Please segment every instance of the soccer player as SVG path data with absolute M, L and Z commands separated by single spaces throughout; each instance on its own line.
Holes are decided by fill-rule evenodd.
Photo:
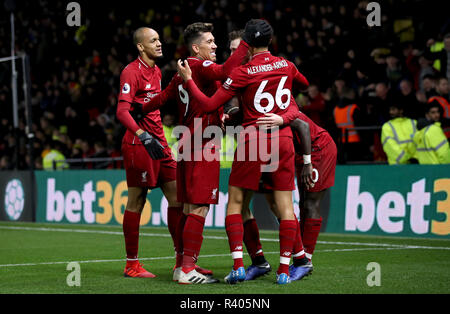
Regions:
M 242 216 L 244 232 L 243 241 L 253 263 L 246 269 L 246 275 L 245 280 L 253 280 L 270 272 L 271 268 L 270 264 L 265 258 L 260 239 L 258 226 L 249 206 L 252 195 L 252 193 L 247 191 L 244 198 L 244 204 L 242 210 Z M 311 144 L 309 126 L 307 123 L 299 119 L 295 119 L 291 124 L 291 128 L 295 128 L 298 137 L 302 138 L 298 146 L 304 154 L 311 155 Z M 300 227 L 297 223 L 296 234 L 297 240 L 295 244 L 296 254 L 293 255 L 294 265 L 303 265 L 308 263 L 304 253 L 300 233 Z M 229 33 L 229 47 L 232 55 L 238 47 L 243 36 L 244 30 L 234 31 Z M 302 179 L 308 186 L 312 181 L 312 167 L 304 167 L 301 174 L 298 179 Z M 259 191 L 264 192 L 271 209 L 277 217 L 278 215 L 272 194 L 268 193 L 270 191 Z M 239 104 L 232 106 L 234 116 L 239 112 Z M 300 272 L 297 272 L 297 276 L 291 279 L 298 280 L 302 278 Z M 292 96 L 291 104 L 297 106 Z M 235 96 L 232 101 L 238 98 Z M 225 111 L 227 105 L 224 105 Z M 307 274 L 306 270 L 303 276 Z M 270 114 L 266 116 L 270 117 Z M 265 123 L 263 120 L 261 123 Z
M 246 155 L 245 161 L 234 159 L 229 182 L 229 199 L 225 224 L 234 265 L 230 273 L 224 278 L 227 283 L 234 283 L 245 280 L 242 249 L 243 236 L 242 209 L 247 190 L 258 190 L 260 180 L 262 176 L 262 166 L 266 165 L 261 157 L 254 161 L 249 160 L 248 154 L 251 141 L 265 139 L 268 146 L 273 141 L 278 141 L 279 146 L 275 149 L 279 156 L 276 168 L 269 172 L 264 172 L 265 187 L 273 191 L 275 203 L 281 218 L 279 231 L 280 245 L 280 264 L 277 271 L 277 284 L 290 284 L 289 273 L 289 265 L 294 243 L 296 231 L 296 221 L 292 201 L 292 191 L 295 187 L 294 182 L 294 149 L 292 141 L 292 133 L 289 127 L 282 128 L 277 132 L 251 132 L 255 128 L 257 119 L 268 113 L 282 114 L 290 103 L 292 85 L 304 90 L 309 84 L 305 77 L 301 74 L 292 63 L 280 57 L 272 56 L 268 49 L 273 33 L 272 27 L 265 20 L 250 20 L 246 25 L 243 38 L 250 46 L 249 50 L 251 57 L 250 62 L 233 70 L 220 89 L 211 97 L 205 96 L 198 88 L 192 78 L 192 73 L 188 64 L 179 60 L 177 66 L 178 72 L 187 83 L 188 91 L 200 102 L 202 110 L 209 112 L 214 111 L 237 94 L 242 95 L 242 100 L 244 135 L 240 137 L 237 151 L 243 151 Z M 271 157 L 275 156 L 275 151 L 271 151 Z
M 300 241 L 297 239 L 294 249 L 294 262 L 290 268 L 290 272 L 291 280 L 298 280 L 312 272 L 313 266 L 311 261 L 322 224 L 322 218 L 320 214 L 320 204 L 327 190 L 334 185 L 337 151 L 336 145 L 327 131 L 317 125 L 303 113 L 299 111 L 295 104 L 289 107 L 289 112 L 282 117 L 276 115 L 260 118 L 259 122 L 263 125 L 273 126 L 278 125 L 282 125 L 295 118 L 294 121 L 301 120 L 308 123 L 310 129 L 311 143 L 311 156 L 305 155 L 305 148 L 301 146 L 305 139 L 300 137 L 301 133 L 298 125 L 293 124 L 296 131 L 294 134 L 294 145 L 296 153 L 295 163 L 297 175 L 297 179 L 301 202 L 300 207 Z M 312 167 L 315 174 L 314 182 L 305 179 L 305 167 Z M 302 259 L 302 255 L 305 255 L 308 260 Z M 304 253 L 301 243 L 303 241 Z
M 168 201 L 168 225 L 175 247 L 178 247 L 177 228 L 182 215 L 182 207 L 176 198 L 176 163 L 171 156 L 170 148 L 167 144 L 163 130 L 159 111 L 154 111 L 141 117 L 137 123 L 131 115 L 130 111 L 135 103 L 144 104 L 161 92 L 161 73 L 155 61 L 162 56 L 162 46 L 157 32 L 151 28 L 141 27 L 134 32 L 134 42 L 139 53 L 139 57 L 128 65 L 122 72 L 120 78 L 120 90 L 116 115 L 118 119 L 127 129 L 122 141 L 122 151 L 128 188 L 128 200 L 123 219 L 123 229 L 127 259 L 124 273 L 126 277 L 151 278 L 156 276 L 144 269 L 138 260 L 139 229 L 141 213 L 145 205 L 148 189 L 160 187 Z
M 195 99 L 187 92 L 185 83 L 177 73 L 163 92 L 141 107 L 144 113 L 158 108 L 171 99 L 176 99 L 180 118 L 179 124 L 188 127 L 181 135 L 177 166 L 177 187 L 178 201 L 184 203 L 184 228 L 180 225 L 183 230 L 183 254 L 178 256 L 173 278 L 181 284 L 203 284 L 217 282 L 217 280 L 200 273 L 194 268 L 202 245 L 205 218 L 209 210 L 210 204 L 218 204 L 218 199 L 220 168 L 220 159 L 218 154 L 220 147 L 220 139 L 213 145 L 210 140 L 202 136 L 205 129 L 212 125 L 220 126 L 222 122 L 223 111 L 222 107 L 206 113 L 201 110 Z M 212 32 L 213 24 L 197 22 L 187 26 L 184 32 L 185 42 L 190 52 L 190 56 L 187 60 L 192 68 L 192 77 L 204 93 L 212 96 L 221 83 L 219 81 L 225 80 L 233 68 L 237 67 L 247 55 L 248 46 L 243 40 L 234 54 L 222 65 L 216 64 L 216 46 Z M 209 161 L 204 158 L 205 151 L 217 157 Z M 195 147 L 196 137 L 201 137 L 200 147 Z

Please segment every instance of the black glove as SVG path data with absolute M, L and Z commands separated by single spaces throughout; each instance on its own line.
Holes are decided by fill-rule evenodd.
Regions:
M 272 27 L 266 21 L 259 19 L 253 19 L 248 21 L 245 27 L 244 32 L 242 39 L 249 45 L 253 47 L 263 47 L 268 46 L 272 37 L 273 31 Z
M 139 103 L 133 103 L 132 106 L 133 110 L 129 112 L 131 113 L 130 114 L 136 122 L 138 122 L 144 118 L 146 114 L 143 111 L 143 105 Z
M 158 140 L 150 135 L 148 132 L 144 131 L 143 133 L 138 136 L 151 158 L 155 160 L 164 158 L 164 148 Z

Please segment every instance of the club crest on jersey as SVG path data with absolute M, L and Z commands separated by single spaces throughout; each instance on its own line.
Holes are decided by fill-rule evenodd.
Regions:
M 207 67 L 214 63 L 215 62 L 209 61 L 211 60 L 207 60 L 203 62 L 203 66 L 206 67 Z
M 127 83 L 126 82 L 123 86 L 122 91 L 123 94 L 128 94 L 130 91 L 130 85 Z

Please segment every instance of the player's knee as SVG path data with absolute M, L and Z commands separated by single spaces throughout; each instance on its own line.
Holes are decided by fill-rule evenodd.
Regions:
M 307 218 L 317 219 L 320 218 L 320 200 L 314 199 L 306 199 L 304 203 L 304 207 L 306 219 Z

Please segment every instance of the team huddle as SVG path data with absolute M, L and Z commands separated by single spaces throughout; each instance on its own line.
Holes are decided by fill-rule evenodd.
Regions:
M 265 20 L 253 19 L 246 24 L 245 29 L 230 36 L 230 56 L 222 66 L 216 63 L 216 47 L 211 23 L 193 23 L 186 28 L 183 35 L 190 55 L 186 60 L 177 62 L 177 72 L 165 89 L 161 92 L 161 73 L 155 61 L 162 56 L 162 45 L 157 32 L 150 28 L 140 28 L 134 32 L 134 41 L 140 56 L 124 69 L 120 78 L 120 92 L 118 98 L 117 118 L 127 129 L 122 141 L 122 150 L 128 188 L 128 201 L 124 215 L 123 226 L 127 259 L 124 276 L 150 278 L 156 276 L 142 267 L 138 259 L 139 223 L 148 190 L 160 187 L 168 201 L 167 219 L 176 254 L 173 279 L 180 284 L 206 284 L 218 282 L 211 271 L 197 265 L 202 243 L 205 220 L 211 204 L 218 204 L 219 192 L 220 162 L 218 158 L 205 158 L 209 155 L 219 155 L 221 134 L 210 137 L 197 138 L 211 127 L 223 127 L 225 122 L 243 126 L 237 137 L 237 146 L 229 179 L 229 193 L 225 223 L 233 266 L 224 281 L 231 284 L 247 280 L 253 280 L 271 271 L 271 266 L 265 258 L 260 240 L 258 226 L 248 206 L 255 191 L 264 192 L 270 207 L 279 222 L 280 261 L 276 274 L 276 283 L 283 284 L 302 279 L 313 271 L 312 257 L 321 226 L 320 203 L 326 190 L 333 185 L 337 150 L 331 136 L 300 112 L 291 92 L 307 90 L 309 83 L 292 62 L 273 55 L 268 50 L 274 30 Z M 164 135 L 159 108 L 172 101 L 176 101 L 180 126 L 184 127 L 178 136 L 178 150 L 183 157 L 175 161 Z M 294 214 L 292 192 L 295 188 L 295 174 L 301 195 L 300 218 Z M 253 262 L 246 270 L 243 261 L 244 244 Z M 264 154 L 252 154 L 255 148 L 268 153 L 269 158 L 264 158 Z M 233 100 L 239 105 L 229 106 Z

